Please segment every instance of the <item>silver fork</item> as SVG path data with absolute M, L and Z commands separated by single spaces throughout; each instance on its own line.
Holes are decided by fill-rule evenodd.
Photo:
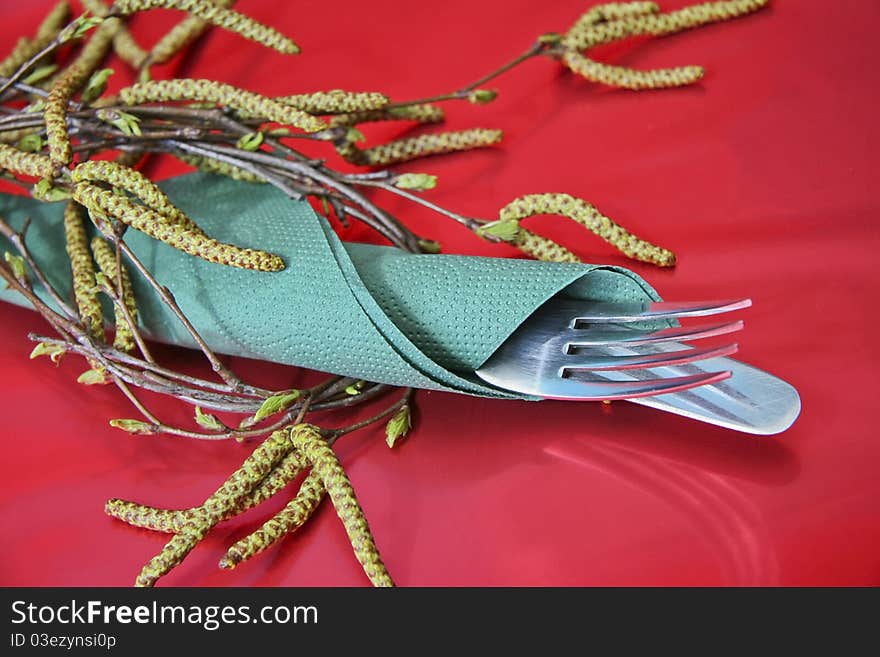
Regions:
M 480 378 L 500 388 L 549 399 L 582 400 L 605 400 L 630 399 L 679 392 L 700 386 L 716 384 L 730 377 L 732 370 L 705 371 L 695 367 L 693 373 L 669 374 L 666 368 L 726 357 L 738 351 L 735 343 L 709 348 L 687 348 L 682 342 L 730 334 L 743 329 L 743 321 L 702 324 L 688 327 L 674 326 L 674 320 L 723 314 L 751 306 L 750 299 L 684 303 L 615 303 L 587 302 L 563 298 L 555 298 L 548 301 L 520 326 L 476 372 Z

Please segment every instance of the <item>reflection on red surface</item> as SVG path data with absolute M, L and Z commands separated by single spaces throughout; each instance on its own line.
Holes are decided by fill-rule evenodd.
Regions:
M 872 193 L 878 148 L 873 52 L 879 8 L 872 2 L 849 2 L 846 14 L 828 12 L 823 2 L 780 2 L 756 16 L 670 38 L 615 45 L 598 54 L 614 63 L 644 67 L 701 63 L 709 73 L 697 88 L 635 94 L 588 85 L 548 62 L 534 62 L 496 83 L 501 96 L 488 107 L 450 106 L 449 127 L 501 126 L 508 139 L 496 149 L 406 167 L 439 174 L 440 186 L 428 198 L 467 214 L 491 218 L 504 203 L 525 192 L 556 191 L 582 195 L 635 231 L 677 250 L 681 264 L 672 272 L 631 264 L 560 219 L 533 219 L 536 226 L 571 245 L 584 259 L 632 266 L 670 299 L 753 297 L 739 356 L 797 385 L 805 408 L 794 427 L 776 439 L 745 436 L 621 402 L 611 404 L 498 402 L 438 393 L 419 393 L 415 432 L 398 450 L 388 451 L 379 428 L 350 436 L 339 446 L 390 570 L 403 585 L 879 584 L 880 513 L 878 506 L 880 446 L 874 426 L 877 359 L 871 327 L 877 325 L 877 199 Z M 132 415 L 115 389 L 76 386 L 80 362 L 29 362 L 27 333 L 49 330 L 35 314 L 5 305 L 0 311 L 4 454 L 0 514 L 5 539 L 0 585 L 127 585 L 166 537 L 125 526 L 102 515 L 103 502 L 113 495 L 180 508 L 201 501 L 245 456 L 249 447 L 127 435 L 107 427 L 107 419 Z M 304 55 L 290 60 L 233 36 L 213 33 L 186 67 L 174 61 L 158 74 L 216 78 L 271 94 L 336 88 L 381 89 L 398 99 L 453 89 L 498 65 L 542 31 L 565 29 L 590 2 L 447 2 L 432 8 L 430 26 L 391 0 L 347 4 L 328 31 L 324 3 L 302 0 L 288 13 L 269 0 L 241 0 L 242 11 L 273 21 L 301 43 Z M 328 504 L 304 530 L 230 573 L 216 567 L 227 546 L 253 529 L 286 501 L 279 498 L 219 528 L 165 582 L 169 585 L 364 585 L 366 581 Z M 513 251 L 480 242 L 464 230 L 393 198 L 380 200 L 426 235 L 442 236 L 445 252 L 513 256 Z M 1 48 L 8 51 L 20 31 L 35 25 L 52 1 L 4 3 Z M 301 373 L 233 358 L 230 365 L 264 385 L 297 385 Z M 160 14 L 138 23 L 136 33 L 149 44 L 178 16 Z M 158 348 L 182 367 L 207 374 L 196 353 Z M 188 411 L 148 395 L 149 402 L 167 419 L 188 422 Z M 375 142 L 400 134 L 390 126 L 370 126 L 367 137 Z M 338 228 L 346 240 L 374 239 L 365 228 Z M 166 164 L 150 172 L 163 177 L 183 170 Z M 114 90 L 131 78 L 116 74 Z M 688 4 L 667 0 L 664 9 Z
M 614 477 L 666 503 L 672 512 L 676 512 L 687 518 L 718 560 L 722 575 L 729 584 L 749 586 L 775 583 L 778 575 L 778 568 L 769 530 L 758 507 L 741 492 L 726 482 L 724 478 L 700 468 L 654 456 L 619 445 L 579 439 L 575 441 L 563 441 L 546 446 L 547 453 L 583 468 L 595 468 L 608 476 Z

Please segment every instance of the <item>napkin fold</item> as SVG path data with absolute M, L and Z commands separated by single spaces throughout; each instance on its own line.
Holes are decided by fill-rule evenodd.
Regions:
M 173 291 L 179 306 L 215 352 L 271 361 L 383 383 L 501 398 L 533 399 L 494 388 L 473 374 L 515 329 L 544 302 L 558 294 L 585 300 L 616 301 L 659 300 L 655 291 L 637 274 L 620 267 L 450 255 L 412 255 L 395 248 L 341 242 L 325 219 L 316 214 L 307 201 L 294 201 L 270 186 L 247 183 L 198 172 L 161 182 L 160 187 L 213 238 L 241 246 L 262 249 L 283 256 L 287 269 L 276 273 L 248 271 L 214 264 L 182 253 L 131 229 L 125 240 L 160 282 Z M 70 274 L 64 246 L 63 203 L 44 203 L 22 196 L 0 195 L 0 215 L 16 229 L 30 216 L 27 244 L 49 281 L 70 298 Z M 152 340 L 195 348 L 190 336 L 145 280 L 130 267 L 144 334 Z M 27 301 L 11 290 L 1 290 L 0 299 L 27 306 Z M 13 249 L 0 237 L 4 250 Z

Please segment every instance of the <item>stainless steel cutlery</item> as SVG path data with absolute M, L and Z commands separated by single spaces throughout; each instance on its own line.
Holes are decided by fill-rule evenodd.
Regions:
M 682 327 L 677 320 L 726 314 L 751 306 L 750 300 L 673 303 L 623 303 L 587 302 L 559 297 L 547 301 L 503 343 L 499 349 L 475 372 L 480 378 L 500 388 L 549 399 L 582 400 L 627 400 L 726 427 L 757 434 L 775 433 L 788 427 L 798 415 L 801 401 L 793 387 L 772 375 L 729 358 L 737 349 L 737 343 L 697 348 L 682 343 L 727 335 L 743 329 L 743 321 L 704 322 Z

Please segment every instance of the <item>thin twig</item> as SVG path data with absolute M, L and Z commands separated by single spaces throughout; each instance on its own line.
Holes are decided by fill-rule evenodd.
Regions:
M 387 417 L 392 415 L 405 405 L 409 403 L 414 392 L 413 388 L 406 388 L 401 398 L 393 404 L 374 416 L 345 427 L 329 430 L 327 440 L 332 445 L 339 437 L 378 422 Z
M 536 56 L 544 53 L 547 48 L 545 44 L 539 41 L 522 53 L 508 62 L 464 87 L 452 92 L 419 99 L 389 103 L 382 108 L 387 110 L 407 106 L 466 99 L 472 91 L 528 60 Z
M 180 321 L 208 360 L 212 368 L 226 383 L 231 391 L 240 392 L 242 384 L 239 378 L 223 365 L 179 307 L 172 292 L 165 286 L 159 283 L 123 240 L 114 240 L 129 260 L 159 295 L 162 300 Z
M 78 321 L 78 313 L 64 300 L 60 296 L 52 285 L 48 281 L 42 271 L 33 258 L 26 244 L 25 236 L 30 223 L 30 218 L 26 219 L 21 231 L 15 231 L 4 219 L 0 217 L 0 233 L 14 245 L 44 289 L 63 312 L 72 320 Z

